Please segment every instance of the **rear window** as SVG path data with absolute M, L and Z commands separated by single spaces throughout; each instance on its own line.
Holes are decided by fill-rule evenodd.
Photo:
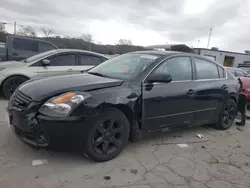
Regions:
M 44 52 L 55 49 L 55 47 L 49 43 L 43 42 L 39 42 L 39 52 Z
M 15 50 L 26 51 L 38 52 L 38 42 L 32 40 L 22 39 L 14 39 L 13 43 L 13 47 Z

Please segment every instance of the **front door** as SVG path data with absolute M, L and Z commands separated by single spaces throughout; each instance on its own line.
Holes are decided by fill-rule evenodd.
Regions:
M 64 54 L 58 54 L 47 59 L 50 60 L 50 65 L 46 66 L 40 66 L 38 70 L 38 74 L 41 75 L 53 76 L 58 75 L 72 74 L 78 72 L 75 70 L 76 64 L 76 54 L 72 53 L 68 53 Z
M 193 89 L 192 89 L 195 85 L 194 81 L 192 80 L 193 76 L 192 72 L 192 65 L 190 57 L 183 56 L 181 57 L 174 57 L 165 61 L 158 66 L 149 76 L 149 78 L 151 74 L 166 73 L 171 75 L 172 79 L 171 83 L 156 83 L 148 84 L 146 79 L 144 84 L 142 88 L 143 102 L 143 128 L 149 131 L 167 128 L 171 127 L 180 126 L 191 124 L 194 120 L 194 109 L 193 102 L 194 102 L 192 97 L 193 93 Z

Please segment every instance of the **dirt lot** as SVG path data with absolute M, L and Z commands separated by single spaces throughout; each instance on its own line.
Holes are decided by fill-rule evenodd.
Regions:
M 103 163 L 94 163 L 77 154 L 67 153 L 50 152 L 45 150 L 36 150 L 31 148 L 16 138 L 7 125 L 6 121 L 4 108 L 8 102 L 2 100 L 0 103 L 0 188 L 97 188 L 101 187 L 106 188 L 122 187 L 131 188 L 189 188 L 245 188 L 250 187 L 250 123 L 242 130 L 238 130 L 236 126 L 226 131 L 218 131 L 206 126 L 198 128 L 179 131 L 152 138 L 148 138 L 137 143 L 129 144 L 125 150 L 120 156 L 111 161 Z M 44 160 L 44 164 L 38 165 L 32 164 L 33 160 Z M 199 133 L 203 134 L 204 138 L 202 139 L 195 137 Z M 176 144 L 187 144 L 188 147 L 180 147 Z

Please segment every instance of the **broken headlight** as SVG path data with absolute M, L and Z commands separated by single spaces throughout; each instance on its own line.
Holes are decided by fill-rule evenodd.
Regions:
M 65 117 L 69 116 L 71 112 L 85 100 L 88 98 L 92 97 L 91 96 L 89 93 L 75 92 L 68 92 L 63 94 L 52 98 L 45 103 L 40 107 L 39 112 L 40 113 L 47 116 L 56 117 Z

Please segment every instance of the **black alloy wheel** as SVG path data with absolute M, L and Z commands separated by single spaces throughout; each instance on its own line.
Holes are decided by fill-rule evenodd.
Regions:
M 116 157 L 125 147 L 128 141 L 129 136 L 130 126 L 129 122 L 125 114 L 117 109 L 111 108 L 106 110 L 101 115 L 94 116 L 87 118 L 85 122 L 88 126 L 86 127 L 83 126 L 83 134 L 84 152 L 87 157 L 97 162 L 102 162 L 110 160 Z
M 236 109 L 234 105 L 232 104 L 230 104 L 226 106 L 225 109 L 223 113 L 223 122 L 226 126 L 230 126 L 233 122 L 235 117 L 236 111 Z
M 220 116 L 219 121 L 215 126 L 215 128 L 217 128 L 223 130 L 230 128 L 234 122 L 236 116 L 237 110 L 237 106 L 234 100 L 233 99 L 229 99 L 225 105 L 222 111 Z
M 9 85 L 8 90 L 10 93 L 14 93 L 14 92 L 18 87 L 20 85 L 23 83 L 21 80 L 15 80 L 17 79 L 13 80 L 12 80 Z
M 2 90 L 4 97 L 7 97 L 5 98 L 9 99 L 16 89 L 23 83 L 28 80 L 26 77 L 20 76 L 12 76 L 14 77 L 7 78 L 4 82 L 2 86 Z
M 92 138 L 92 142 L 94 150 L 98 153 L 104 155 L 112 153 L 116 150 L 120 148 L 122 144 L 122 137 L 124 133 L 124 127 L 122 123 L 115 121 L 117 120 L 110 119 L 112 120 L 106 120 L 97 126 L 96 130 Z

